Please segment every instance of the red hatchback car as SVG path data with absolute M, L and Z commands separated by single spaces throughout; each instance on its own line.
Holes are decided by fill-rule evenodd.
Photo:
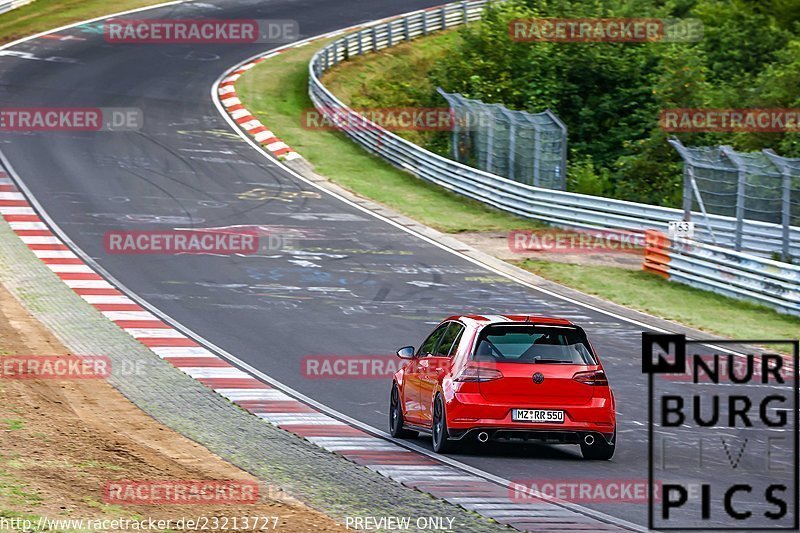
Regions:
M 397 356 L 410 360 L 394 375 L 390 400 L 390 431 L 393 437 L 409 438 L 423 432 L 432 434 L 434 451 L 442 453 L 453 450 L 466 440 L 516 442 L 532 440 L 568 444 L 579 444 L 585 459 L 608 460 L 615 451 L 616 425 L 614 397 L 600 361 L 582 329 L 566 320 L 526 315 L 502 316 L 472 316 L 452 316 L 440 324 L 416 351 L 411 345 L 398 350 Z

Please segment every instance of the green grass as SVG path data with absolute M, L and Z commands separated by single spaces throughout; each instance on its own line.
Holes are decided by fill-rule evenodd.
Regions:
M 428 75 L 437 62 L 453 48 L 461 37 L 457 30 L 449 30 L 406 44 L 401 44 L 377 54 L 370 54 L 354 58 L 325 73 L 323 80 L 326 86 L 344 102 L 354 108 L 401 108 L 408 107 L 439 108 L 447 106 L 446 101 L 436 93 L 436 86 Z M 397 131 L 396 133 L 414 143 L 431 149 L 446 156 L 449 148 L 449 132 L 431 131 Z
M 300 114 L 313 106 L 307 96 L 307 65 L 314 52 L 322 45 L 316 44 L 287 52 L 258 65 L 237 82 L 237 93 L 247 106 L 262 122 L 314 164 L 319 173 L 358 194 L 381 202 L 414 219 L 446 232 L 507 230 L 535 227 L 537 223 L 506 214 L 453 194 L 394 168 L 363 150 L 342 134 L 324 131 L 311 131 L 301 127 Z M 564 264 L 530 260 L 519 263 L 522 267 L 553 281 L 628 307 L 712 333 L 730 337 L 757 337 L 796 338 L 800 329 L 800 319 L 782 315 L 768 308 L 670 282 L 649 273 L 618 268 Z M 421 40 L 375 55 L 366 56 L 339 67 L 325 79 L 334 89 L 335 94 L 355 106 L 384 105 L 406 106 L 403 95 L 386 93 L 394 86 L 394 92 L 427 90 L 424 80 L 414 84 L 428 67 L 423 54 L 437 54 L 441 43 L 457 37 L 454 33 Z M 397 78 L 410 80 L 404 84 L 386 83 Z M 370 86 L 384 87 L 384 94 L 366 88 Z
M 5 429 L 9 431 L 13 431 L 20 430 L 24 428 L 24 421 L 16 419 L 0 419 L 0 421 L 5 425 Z
M 111 2 L 107 0 L 35 0 L 33 3 L 11 11 L 0 16 L 0 44 L 10 42 L 19 38 L 72 23 L 126 10 L 162 3 L 164 0 L 115 0 Z
M 24 507 L 29 509 L 38 505 L 44 501 L 42 497 L 30 491 L 26 483 L 6 472 L 0 472 L 0 502 L 16 507 Z M 9 510 L 0 510 L 0 517 Z
M 545 278 L 603 298 L 618 304 L 712 333 L 733 338 L 751 338 L 758 337 L 782 339 L 796 339 L 800 330 L 800 319 L 780 314 L 769 308 L 753 303 L 741 301 L 665 280 L 659 276 L 643 271 L 628 270 L 615 267 L 584 266 L 533 260 L 527 260 L 516 264 Z
M 369 154 L 340 133 L 303 128 L 300 117 L 303 111 L 314 108 L 307 95 L 307 65 L 316 47 L 307 46 L 287 52 L 260 64 L 237 82 L 237 93 L 248 109 L 267 126 L 314 165 L 317 172 L 357 194 L 378 201 L 423 223 L 445 232 L 477 231 L 522 229 L 540 227 L 538 223 L 508 214 L 449 192 L 398 169 L 378 158 Z

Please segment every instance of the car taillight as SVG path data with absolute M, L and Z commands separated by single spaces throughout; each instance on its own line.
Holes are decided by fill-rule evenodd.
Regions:
M 572 376 L 574 380 L 588 385 L 597 386 L 608 386 L 608 381 L 604 371 L 600 370 L 595 371 L 579 372 Z
M 503 378 L 503 374 L 499 370 L 480 367 L 467 367 L 453 380 L 457 382 L 483 382 L 495 380 Z

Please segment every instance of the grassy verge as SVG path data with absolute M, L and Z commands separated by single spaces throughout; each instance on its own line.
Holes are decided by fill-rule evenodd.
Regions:
M 307 129 L 302 126 L 300 117 L 304 111 L 314 107 L 307 96 L 307 65 L 317 47 L 308 46 L 287 52 L 260 64 L 237 82 L 237 93 L 250 110 L 276 134 L 315 165 L 317 171 L 337 183 L 360 195 L 376 200 L 426 224 L 446 232 L 523 229 L 537 227 L 537 223 L 502 212 L 451 193 L 402 171 L 367 153 L 341 133 Z
M 165 0 L 116 0 L 112 2 L 105 0 L 35 0 L 33 3 L 11 11 L 0 16 L 0 44 L 7 43 L 22 37 L 65 25 L 113 13 L 161 3 Z
M 646 313 L 727 337 L 760 337 L 782 339 L 797 338 L 800 327 L 800 319 L 780 314 L 766 307 L 733 299 L 684 285 L 668 282 L 658 276 L 642 271 L 625 270 L 620 268 L 576 265 L 533 260 L 527 260 L 516 264 L 547 279 Z
M 436 93 L 436 86 L 429 77 L 432 67 L 453 48 L 461 37 L 457 30 L 449 30 L 406 44 L 401 44 L 377 54 L 370 54 L 354 58 L 325 73 L 323 80 L 326 86 L 344 102 L 354 108 L 400 108 L 411 107 L 434 108 L 446 107 L 446 101 Z M 421 130 L 417 131 L 397 131 L 398 135 L 443 155 L 448 155 L 450 132 Z
M 255 112 L 263 122 L 313 163 L 321 174 L 361 195 L 380 201 L 403 213 L 424 223 L 449 232 L 502 230 L 523 227 L 530 222 L 493 210 L 449 193 L 392 167 L 364 151 L 341 134 L 322 131 L 308 131 L 300 127 L 299 114 L 311 105 L 307 97 L 307 64 L 314 50 L 305 46 L 262 63 L 239 81 L 237 91 L 250 110 Z M 521 262 L 520 266 L 551 280 L 632 308 L 713 333 L 731 337 L 759 337 L 796 338 L 800 327 L 800 319 L 779 314 L 771 309 L 684 286 L 641 271 L 631 271 L 620 268 L 574 265 L 530 260 Z M 401 63 L 408 63 L 407 54 L 414 54 L 413 45 L 401 49 L 366 57 L 345 66 L 333 78 L 333 86 L 355 105 L 368 105 L 363 88 L 381 77 L 386 78 L 385 69 L 401 68 Z M 379 105 L 404 105 L 400 97 L 386 96 Z M 404 91 L 404 86 L 399 86 L 396 92 Z

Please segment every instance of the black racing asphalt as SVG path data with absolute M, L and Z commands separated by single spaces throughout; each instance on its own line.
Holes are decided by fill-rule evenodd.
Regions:
M 379 429 L 387 429 L 388 379 L 335 379 L 304 376 L 302 361 L 309 355 L 386 355 L 406 344 L 418 345 L 437 322 L 454 313 L 534 313 L 568 318 L 583 326 L 599 351 L 616 394 L 619 420 L 617 454 L 611 462 L 584 462 L 576 446 L 489 446 L 454 456 L 458 460 L 507 479 L 529 483 L 547 480 L 620 479 L 644 482 L 647 478 L 647 382 L 641 371 L 640 328 L 608 315 L 527 289 L 320 192 L 271 163 L 233 133 L 210 99 L 211 84 L 230 66 L 272 46 L 263 44 L 190 45 L 110 44 L 103 39 L 101 22 L 60 32 L 69 39 L 35 39 L 14 47 L 11 54 L 0 52 L 0 99 L 8 107 L 135 107 L 144 111 L 145 127 L 138 132 L 0 132 L 0 147 L 41 205 L 76 244 L 131 290 L 171 317 L 238 358 L 320 402 Z M 435 4 L 437 0 L 390 1 L 298 0 L 244 1 L 211 0 L 161 8 L 133 15 L 138 18 L 297 19 L 304 37 Z M 108 230 L 149 230 L 232 225 L 264 226 L 273 233 L 293 236 L 298 252 L 275 250 L 252 257 L 113 255 L 104 252 L 103 235 Z M 639 524 L 646 524 L 647 507 L 644 503 L 580 503 Z M 717 480 L 733 474 L 731 468 L 720 468 Z

